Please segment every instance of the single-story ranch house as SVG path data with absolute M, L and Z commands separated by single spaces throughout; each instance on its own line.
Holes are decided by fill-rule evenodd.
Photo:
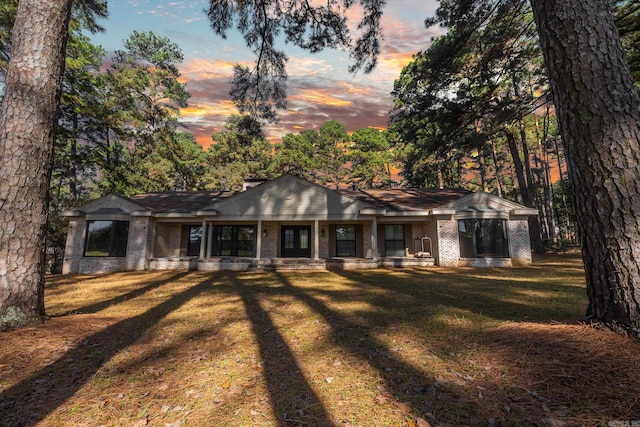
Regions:
M 142 194 L 126 198 L 110 194 L 63 214 L 70 219 L 62 273 L 93 273 L 152 269 L 233 270 L 264 269 L 355 269 L 391 266 L 460 266 L 505 266 L 530 264 L 531 256 L 528 217 L 537 215 L 537 211 L 487 193 L 462 190 L 392 189 L 366 190 L 336 190 L 327 188 L 290 175 L 286 175 L 240 192 L 215 191 L 165 192 Z

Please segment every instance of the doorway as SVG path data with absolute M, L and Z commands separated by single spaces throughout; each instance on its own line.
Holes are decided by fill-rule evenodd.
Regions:
M 307 258 L 311 257 L 311 226 L 282 226 L 281 252 L 281 256 L 287 258 L 296 257 Z

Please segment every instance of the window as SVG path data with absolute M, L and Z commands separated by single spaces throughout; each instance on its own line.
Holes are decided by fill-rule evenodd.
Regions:
M 253 257 L 254 230 L 253 226 L 225 225 L 220 226 L 213 226 L 212 256 L 228 256 Z
M 93 220 L 88 222 L 87 227 L 87 236 L 84 256 L 89 257 L 126 257 L 129 223 L 128 221 Z
M 394 224 L 392 225 L 385 225 L 384 228 L 385 252 L 385 256 L 390 257 L 402 257 L 406 256 L 405 248 L 404 225 L 402 224 Z
M 343 226 L 336 226 L 336 257 L 356 257 L 356 225 L 345 225 Z
M 496 219 L 464 219 L 458 221 L 458 225 L 460 249 L 460 256 L 463 258 L 484 258 L 488 257 L 501 258 L 505 258 L 509 256 L 507 235 L 505 230 L 506 224 L 506 220 Z
M 200 252 L 200 248 L 202 236 L 202 226 L 189 226 L 189 237 L 187 249 L 187 256 L 199 256 Z

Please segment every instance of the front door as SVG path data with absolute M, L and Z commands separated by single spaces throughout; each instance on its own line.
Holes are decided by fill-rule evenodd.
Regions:
M 311 226 L 282 226 L 282 240 L 281 257 L 298 257 L 311 258 L 311 247 L 310 243 L 311 237 Z

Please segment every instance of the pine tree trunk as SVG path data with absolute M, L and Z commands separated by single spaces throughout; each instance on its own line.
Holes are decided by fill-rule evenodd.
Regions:
M 535 203 L 529 190 L 527 184 L 524 171 L 525 169 L 520 157 L 516 138 L 512 130 L 505 127 L 504 132 L 512 159 L 523 204 L 528 207 L 535 207 Z M 544 253 L 544 248 L 540 231 L 540 223 L 538 217 L 530 217 L 528 221 L 531 241 L 534 252 L 539 253 Z
M 0 254 L 0 329 L 14 328 L 38 321 L 44 317 L 45 236 L 48 206 L 48 193 L 55 125 L 59 98 L 70 7 L 70 0 L 21 0 L 19 4 L 13 34 L 11 61 L 8 68 L 6 91 L 0 118 Z
M 559 122 L 563 138 L 570 180 L 575 196 L 589 300 L 588 315 L 601 322 L 619 325 L 636 332 L 640 322 L 640 101 L 634 87 L 608 1 L 604 0 L 533 0 L 532 4 L 551 84 Z

